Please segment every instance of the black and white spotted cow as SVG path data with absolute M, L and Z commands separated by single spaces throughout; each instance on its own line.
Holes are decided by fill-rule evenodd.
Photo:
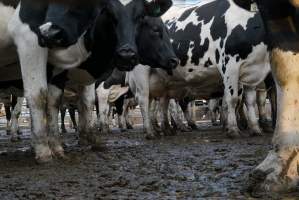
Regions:
M 299 173 L 298 169 L 299 165 L 299 120 L 298 116 L 299 110 L 299 98 L 298 94 L 299 88 L 299 53 L 299 38 L 298 19 L 299 0 L 244 0 L 235 0 L 236 3 L 243 8 L 249 10 L 252 3 L 256 3 L 259 9 L 267 31 L 267 37 L 271 53 L 271 65 L 274 78 L 277 88 L 277 119 L 276 126 L 272 142 L 273 146 L 264 161 L 257 166 L 250 177 L 250 184 L 249 191 L 257 195 L 265 191 L 269 193 L 294 190 L 298 189 L 299 177 Z
M 76 80 L 79 73 L 80 81 L 85 82 L 87 77 L 88 81 L 95 78 L 89 75 L 90 73 L 103 74 L 108 71 L 113 57 L 113 65 L 123 70 L 131 70 L 138 61 L 138 56 L 135 41 L 137 22 L 145 16 L 159 16 L 172 5 L 170 0 L 156 1 L 121 1 L 116 0 L 102 1 L 98 4 L 88 4 L 71 6 L 56 4 L 49 4 L 43 1 L 22 0 L 17 8 L 15 1 L 4 1 L 0 2 L 0 18 L 2 19 L 0 27 L 1 35 L 0 44 L 1 66 L 13 65 L 17 67 L 20 62 L 25 94 L 31 111 L 32 123 L 33 142 L 37 161 L 43 162 L 51 160 L 52 156 L 63 157 L 63 150 L 56 127 L 49 131 L 46 127 L 51 127 L 56 111 L 53 107 L 57 107 L 57 103 L 61 92 L 56 87 L 63 88 L 66 83 L 66 76 Z M 79 93 L 82 98 L 82 104 L 81 115 L 86 116 L 82 122 L 82 131 L 90 143 L 90 136 L 86 136 L 89 125 L 85 126 L 90 118 L 85 110 L 91 104 L 90 99 L 85 97 L 91 94 L 92 86 L 84 84 L 79 86 Z M 48 87 L 47 78 L 47 64 L 54 66 L 54 78 L 48 81 L 52 84 Z M 109 65 L 104 65 L 105 63 L 95 63 L 99 56 L 105 58 Z M 84 62 L 85 67 L 77 68 Z M 47 116 L 46 109 L 48 105 L 48 113 L 51 117 Z M 98 52 L 97 46 L 102 46 Z M 153 32 L 160 35 L 158 30 Z
M 176 54 L 180 60 L 180 64 L 179 71 L 187 83 L 194 82 L 201 77 L 202 72 L 211 68 L 217 68 L 222 75 L 224 87 L 224 97 L 227 109 L 227 120 L 228 136 L 233 137 L 239 136 L 239 130 L 237 124 L 235 112 L 238 100 L 244 89 L 248 106 L 249 120 L 251 125 L 252 133 L 259 135 L 261 132 L 254 112 L 255 98 L 255 89 L 257 85 L 265 79 L 270 70 L 269 57 L 265 40 L 265 32 L 262 20 L 260 14 L 254 10 L 246 10 L 241 8 L 231 0 L 206 0 L 198 3 L 198 4 L 183 8 L 173 7 L 162 17 L 169 28 L 173 46 Z

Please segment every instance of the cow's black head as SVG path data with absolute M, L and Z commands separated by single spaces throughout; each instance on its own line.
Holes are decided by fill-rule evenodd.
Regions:
M 145 17 L 140 23 L 138 30 L 137 42 L 138 46 L 138 50 L 141 60 L 141 64 L 149 65 L 155 68 L 162 68 L 167 70 L 171 70 L 175 68 L 179 63 L 178 59 L 175 54 L 171 43 L 167 28 L 166 27 L 160 18 L 149 17 Z
M 114 50 L 114 54 L 113 65 L 122 71 L 126 71 L 131 70 L 139 63 L 139 59 L 136 42 L 136 38 L 139 25 L 145 16 L 158 17 L 162 15 L 172 4 L 172 0 L 154 0 L 150 1 L 146 0 L 109 0 L 106 7 L 102 9 L 102 13 L 98 20 L 98 23 L 102 23 L 99 27 L 103 27 L 103 18 L 107 18 L 105 20 L 106 26 L 102 28 L 96 30 L 96 34 L 99 35 L 104 31 L 110 34 L 110 39 L 114 44 L 110 45 Z
M 93 4 L 71 5 L 59 4 L 55 3 L 51 3 L 48 7 L 44 22 L 39 28 L 41 37 L 40 38 L 40 43 L 42 46 L 53 47 L 67 47 L 72 45 L 76 43 L 78 39 L 84 34 L 94 21 L 98 12 L 97 8 L 93 6 Z

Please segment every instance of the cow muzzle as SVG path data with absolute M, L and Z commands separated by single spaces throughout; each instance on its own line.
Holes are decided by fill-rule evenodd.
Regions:
M 138 57 L 136 51 L 132 48 L 126 45 L 127 46 L 123 46 L 116 51 L 116 66 L 119 70 L 124 71 L 130 71 L 137 65 L 139 61 L 138 62 Z
M 45 47 L 52 48 L 59 47 L 63 47 L 66 45 L 64 30 L 62 29 L 58 26 L 52 24 L 52 23 L 49 22 L 39 27 L 40 33 L 40 45 Z

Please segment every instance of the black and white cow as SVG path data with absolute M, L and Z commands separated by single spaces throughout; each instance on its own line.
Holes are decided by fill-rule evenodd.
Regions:
M 267 36 L 271 52 L 271 57 L 272 70 L 277 88 L 277 102 L 278 107 L 277 114 L 277 121 L 274 136 L 272 141 L 273 147 L 263 162 L 259 164 L 250 176 L 251 180 L 249 190 L 255 194 L 259 193 L 261 190 L 271 193 L 281 191 L 288 191 L 294 189 L 298 189 L 299 177 L 299 173 L 298 169 L 299 163 L 299 120 L 298 116 L 299 110 L 299 98 L 298 94 L 299 88 L 299 53 L 299 39 L 298 18 L 299 0 L 253 0 L 234 0 L 238 5 L 245 9 L 250 9 L 251 3 L 257 3 L 257 6 L 260 10 L 267 32 Z
M 47 63 L 55 66 L 54 75 L 64 70 L 68 70 L 67 75 L 77 78 L 74 72 L 82 72 L 74 70 L 85 61 L 90 64 L 85 71 L 100 73 L 106 72 L 106 70 L 101 70 L 101 66 L 93 64 L 95 56 L 102 56 L 110 61 L 114 57 L 114 61 L 113 65 L 123 70 L 130 70 L 138 62 L 135 41 L 135 34 L 137 23 L 144 15 L 159 16 L 172 5 L 170 0 L 156 1 L 149 2 L 145 1 L 120 2 L 116 0 L 105 1 L 99 4 L 91 5 L 70 6 L 55 4 L 51 4 L 41 1 L 22 0 L 16 10 L 10 2 L 4 1 L 0 1 L 1 17 L 1 42 L 0 46 L 1 66 L 5 66 L 13 63 L 18 67 L 18 57 L 16 53 L 16 48 L 18 53 L 21 67 L 25 93 L 32 115 L 32 130 L 34 141 L 34 146 L 37 160 L 42 162 L 51 160 L 53 155 L 63 156 L 63 150 L 56 131 L 47 130 L 48 124 L 52 124 L 48 120 L 53 117 L 47 117 L 46 106 L 50 110 L 49 115 L 55 116 L 56 111 L 51 110 L 56 101 L 59 93 L 54 85 L 48 87 L 47 80 Z M 102 33 L 110 44 L 99 52 L 94 50 L 95 46 L 104 44 L 95 39 L 101 38 Z M 65 82 L 65 76 L 63 74 L 49 81 L 56 84 L 54 80 L 58 80 L 61 89 Z M 90 95 L 87 91 L 91 91 L 91 86 L 82 86 L 79 88 L 81 96 Z M 84 97 L 82 101 L 83 107 L 90 102 Z M 131 5 L 131 12 L 123 4 L 123 3 Z M 86 78 L 86 73 L 84 73 L 82 78 Z M 102 26 L 97 26 L 98 23 L 102 23 Z M 103 18 L 103 16 L 111 16 L 108 18 Z M 111 41 L 111 37 L 116 39 Z M 82 130 L 89 128 L 83 127 Z M 89 80 L 91 76 L 87 76 Z M 89 58 L 91 54 L 93 57 Z M 88 122 L 88 120 L 81 123 Z
M 201 77 L 202 73 L 211 68 L 217 68 L 222 75 L 224 87 L 224 98 L 228 110 L 227 115 L 227 120 L 228 136 L 235 137 L 239 135 L 235 112 L 238 99 L 241 95 L 244 88 L 247 101 L 249 118 L 253 134 L 261 134 L 254 111 L 255 99 L 255 87 L 264 80 L 270 70 L 269 59 L 267 48 L 265 41 L 265 31 L 259 12 L 245 10 L 239 7 L 231 0 L 207 0 L 191 6 L 182 8 L 173 7 L 162 17 L 169 28 L 174 49 L 180 60 L 180 66 L 178 70 L 185 82 L 189 83 L 194 82 Z

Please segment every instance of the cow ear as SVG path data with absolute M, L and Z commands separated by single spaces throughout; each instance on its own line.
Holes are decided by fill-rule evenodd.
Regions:
M 145 0 L 145 5 L 146 15 L 153 17 L 159 17 L 163 15 L 172 5 L 172 0 Z

